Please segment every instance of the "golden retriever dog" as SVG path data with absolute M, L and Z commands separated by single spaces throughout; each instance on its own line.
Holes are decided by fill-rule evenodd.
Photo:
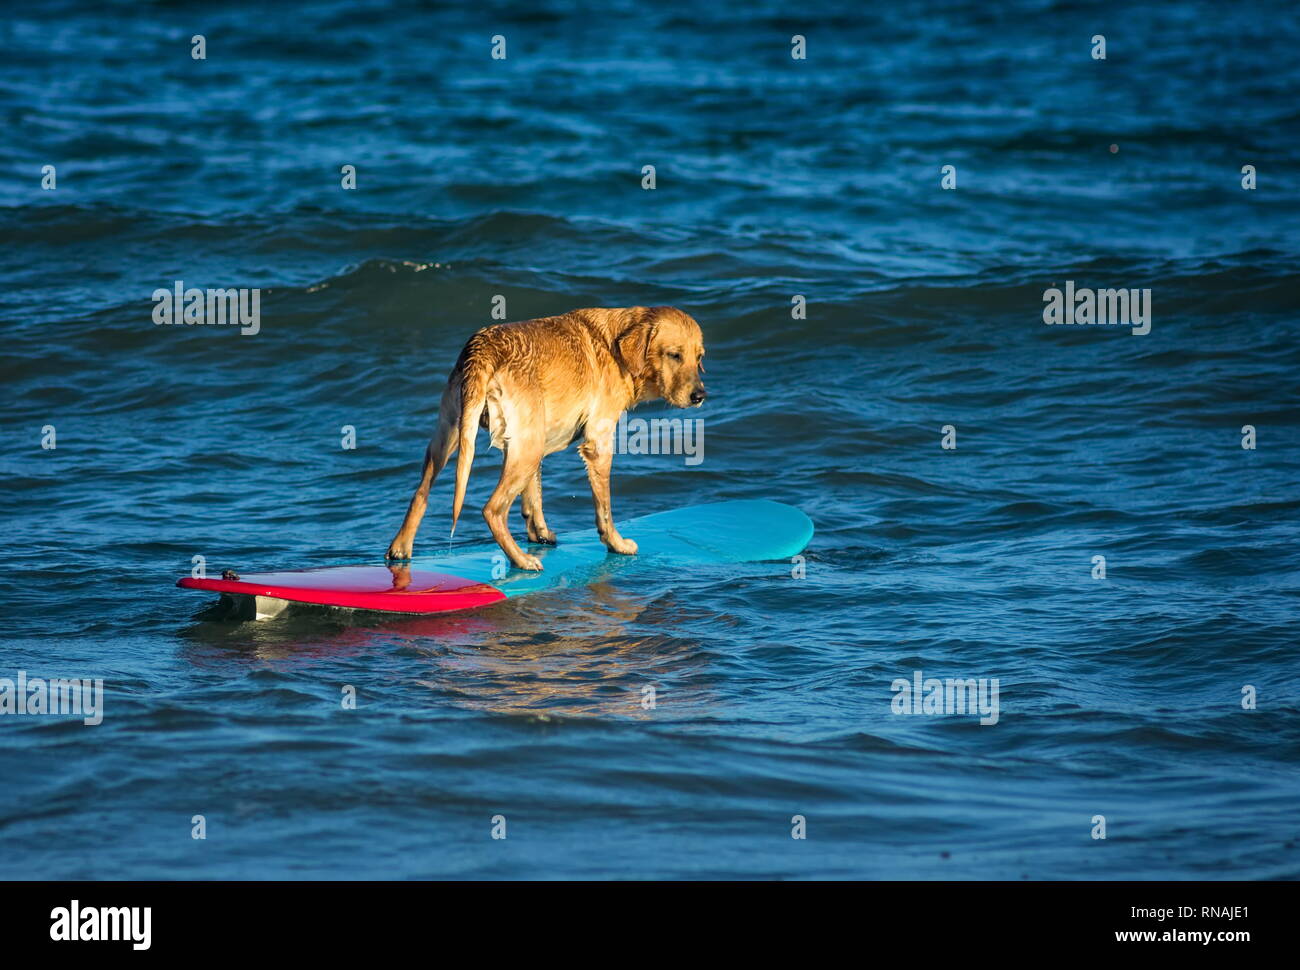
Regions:
M 616 423 L 622 412 L 642 402 L 661 399 L 679 408 L 700 406 L 707 395 L 702 380 L 704 351 L 701 328 L 691 316 L 673 307 L 581 308 L 558 316 L 492 326 L 476 331 L 462 350 L 442 395 L 437 430 L 427 448 L 421 478 L 403 521 L 386 554 L 386 560 L 409 560 L 432 482 L 458 448 L 452 518 L 453 535 L 463 504 L 479 426 L 489 431 L 491 445 L 504 453 L 500 478 L 482 512 L 493 537 L 516 568 L 542 570 L 540 559 L 523 551 L 511 535 L 506 518 L 519 495 L 529 541 L 554 545 L 557 537 L 547 526 L 542 510 L 541 459 L 583 438 L 578 450 L 587 468 L 599 536 L 611 552 L 635 555 L 637 543 L 620 535 L 612 519 L 609 481 Z

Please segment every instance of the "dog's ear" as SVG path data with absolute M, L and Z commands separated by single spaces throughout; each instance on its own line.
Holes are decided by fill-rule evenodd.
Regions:
M 643 377 L 649 370 L 649 352 L 655 331 L 655 327 L 649 313 L 629 325 L 616 338 L 614 344 L 615 355 L 626 370 L 635 377 Z

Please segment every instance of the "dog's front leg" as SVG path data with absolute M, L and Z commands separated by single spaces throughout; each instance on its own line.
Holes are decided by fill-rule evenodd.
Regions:
M 613 523 L 610 496 L 609 479 L 613 454 L 612 436 L 605 440 L 587 438 L 578 450 L 586 466 L 593 497 L 598 535 L 610 551 L 631 556 L 637 552 L 637 544 L 633 541 L 622 537 Z

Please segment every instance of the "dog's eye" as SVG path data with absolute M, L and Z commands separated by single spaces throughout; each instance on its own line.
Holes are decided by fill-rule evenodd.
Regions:
M 667 356 L 674 361 L 681 362 L 683 358 L 681 354 L 677 352 L 670 351 L 667 352 Z

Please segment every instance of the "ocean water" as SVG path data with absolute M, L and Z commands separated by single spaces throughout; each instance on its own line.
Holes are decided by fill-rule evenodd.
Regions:
M 103 721 L 0 714 L 0 876 L 23 878 L 1298 878 L 1300 511 L 1300 24 L 1293 4 L 1080 4 L 480 3 L 450 7 L 326 1 L 299 6 L 54 3 L 9 11 L 0 26 L 0 327 L 0 676 L 103 678 Z M 619 455 L 613 505 L 619 518 L 726 498 L 770 498 L 802 507 L 817 525 L 802 577 L 789 562 L 638 572 L 463 614 L 418 618 L 301 609 L 261 624 L 214 619 L 210 596 L 173 587 L 200 554 L 213 572 L 374 561 L 387 546 L 414 486 L 446 372 L 500 295 L 512 320 L 588 306 L 676 304 L 701 321 L 709 352 L 704 457 Z M 261 289 L 261 330 L 154 325 L 152 292 L 184 284 Z M 1074 286 L 1150 290 L 1150 328 L 1044 325 L 1045 291 Z M 999 716 L 893 713 L 894 683 L 921 677 L 997 680 Z M 571 450 L 545 462 L 546 515 L 561 538 L 592 523 L 583 467 Z M 458 544 L 487 537 L 478 513 L 499 463 L 481 442 Z M 445 549 L 451 486 L 437 484 L 416 551 Z

